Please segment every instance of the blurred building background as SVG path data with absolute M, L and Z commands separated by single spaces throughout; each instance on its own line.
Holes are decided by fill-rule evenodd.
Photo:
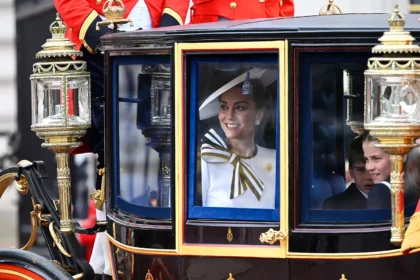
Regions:
M 0 16 L 5 21 L 4 28 L 0 28 L 0 61 L 3 69 L 0 73 L 0 153 L 0 169 L 11 164 L 13 160 L 13 148 L 9 144 L 13 139 L 13 135 L 17 135 L 17 117 L 16 71 L 17 67 L 16 61 L 15 38 L 16 34 L 15 23 L 16 19 L 13 0 L 0 0 Z M 18 244 L 17 203 L 17 193 L 9 190 L 2 196 L 5 198 L 0 201 L 0 225 L 10 225 L 11 231 L 0 235 L 0 246 L 4 247 Z
M 3 23 L 0 32 L 0 60 L 2 69 L 0 75 L 0 170 L 13 166 L 21 159 L 36 160 L 41 160 L 47 163 L 51 186 L 55 186 L 55 160 L 53 154 L 40 146 L 41 142 L 30 129 L 31 119 L 31 105 L 29 76 L 32 72 L 32 66 L 35 61 L 35 55 L 47 38 L 50 38 L 49 26 L 55 18 L 55 12 L 53 0 L 0 0 L 0 17 Z M 30 231 L 29 213 L 33 210 L 29 196 L 22 197 L 14 188 L 9 188 L 3 196 L 0 203 L 0 224 L 4 228 L 0 232 L 0 247 L 21 246 L 25 244 L 29 237 Z M 336 0 L 335 3 L 340 6 L 344 13 L 391 13 L 394 4 L 398 4 L 402 13 L 420 12 L 420 0 Z M 322 6 L 326 4 L 329 0 L 295 0 L 295 6 L 296 16 L 316 15 Z M 39 237 L 34 250 L 42 247 L 43 238 Z M 78 1 L 72 0 L 76 6 Z M 84 206 L 81 202 L 79 208 Z

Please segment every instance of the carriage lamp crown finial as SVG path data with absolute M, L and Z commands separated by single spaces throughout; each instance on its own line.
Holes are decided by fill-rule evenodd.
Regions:
M 320 12 L 319 10 L 319 15 L 328 15 L 341 14 L 342 12 L 342 11 L 339 6 L 334 3 L 334 0 L 329 0 L 328 3 L 321 7 Z
M 70 58 L 74 56 L 77 57 L 82 57 L 82 52 L 75 49 L 76 44 L 72 42 L 67 38 L 65 38 L 65 34 L 67 27 L 61 19 L 57 12 L 55 21 L 51 23 L 49 30 L 50 30 L 52 37 L 46 40 L 46 41 L 42 46 L 42 50 L 37 53 L 36 56 L 37 59 L 44 58 L 50 59 L 66 57 Z
M 59 38 L 64 38 L 67 28 L 66 26 L 61 19 L 58 13 L 56 13 L 56 20 L 50 24 L 50 31 L 52 35 L 52 38 L 56 39 Z
M 103 7 L 103 12 L 107 20 L 118 20 L 122 19 L 126 9 L 124 3 L 120 0 L 110 0 L 106 1 Z
M 404 31 L 405 21 L 405 17 L 399 11 L 398 5 L 395 5 L 393 13 L 388 18 L 389 31 L 384 32 L 383 36 L 379 38 L 380 44 L 372 48 L 372 53 L 401 53 L 405 54 L 414 53 L 420 53 L 420 46 L 413 44 L 415 38 L 408 31 Z
M 130 27 L 133 27 L 134 25 L 133 21 L 127 18 L 124 18 L 124 14 L 126 10 L 126 8 L 123 1 L 121 0 L 108 0 L 104 3 L 103 10 L 102 9 L 103 13 L 104 14 L 106 19 L 100 22 L 96 22 L 96 30 L 100 30 L 100 26 L 107 26 L 115 31 L 118 29 L 118 26 L 123 24 L 130 23 Z
M 393 12 L 390 16 L 388 20 L 388 21 L 390 28 L 391 31 L 396 31 L 403 32 L 404 30 L 405 23 L 405 19 L 404 15 L 399 12 L 398 4 L 396 4 Z

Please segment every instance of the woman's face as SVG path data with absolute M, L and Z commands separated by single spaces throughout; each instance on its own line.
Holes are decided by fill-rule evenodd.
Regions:
M 375 183 L 379 183 L 388 179 L 390 175 L 391 171 L 391 165 L 390 156 L 381 149 L 374 146 L 378 141 L 372 141 L 370 142 L 364 142 L 363 145 L 364 156 L 366 160 L 366 169 L 370 174 L 372 178 Z
M 263 115 L 263 109 L 256 109 L 256 105 L 251 96 L 242 94 L 240 87 L 234 87 L 221 95 L 220 102 L 220 110 L 218 115 L 221 126 L 225 134 L 228 139 L 245 139 L 248 137 L 253 137 L 255 129 L 255 122 L 262 119 Z

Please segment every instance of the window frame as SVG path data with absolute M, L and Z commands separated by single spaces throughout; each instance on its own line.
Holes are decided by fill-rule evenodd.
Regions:
M 109 115 L 111 119 L 111 126 L 110 130 L 111 134 L 111 166 L 112 173 L 111 182 L 113 186 L 112 191 L 112 205 L 114 210 L 121 211 L 125 214 L 128 214 L 147 219 L 156 220 L 160 220 L 164 219 L 169 220 L 173 218 L 173 206 L 169 207 L 148 207 L 136 205 L 125 200 L 120 196 L 120 173 L 119 130 L 119 104 L 124 103 L 139 104 L 138 100 L 128 98 L 119 96 L 119 66 L 140 65 L 148 63 L 151 64 L 169 64 L 172 68 L 172 63 L 170 53 L 154 54 L 149 54 L 147 52 L 128 55 L 111 56 L 109 60 L 111 89 L 111 107 Z M 170 127 L 173 132 L 173 124 L 172 117 Z M 175 180 L 171 172 L 171 182 Z M 171 192 L 173 196 L 173 192 L 172 188 L 173 184 L 171 183 Z M 170 150 L 175 148 L 173 143 Z M 173 197 L 170 199 L 172 205 Z M 173 161 L 171 161 L 172 165 L 173 168 Z
M 198 67 L 200 63 L 253 63 L 266 63 L 269 65 L 276 64 L 278 69 L 279 54 L 275 52 L 269 52 L 249 54 L 253 58 L 242 58 L 239 60 L 232 58 L 223 58 L 213 51 L 208 53 L 190 54 L 185 57 L 187 64 L 184 75 L 189 78 L 190 86 L 188 87 L 187 98 L 189 106 L 189 121 L 187 127 L 189 133 L 188 158 L 188 194 L 187 201 L 188 205 L 187 214 L 188 220 L 204 219 L 219 220 L 226 220 L 257 223 L 260 222 L 279 222 L 279 164 L 279 148 L 278 141 L 276 141 L 276 193 L 274 202 L 274 209 L 231 208 L 223 207 L 208 207 L 195 205 L 197 176 L 197 162 L 198 158 L 197 153 L 198 140 L 196 131 L 200 121 L 198 119 L 198 108 L 197 93 L 199 89 L 197 82 L 199 75 Z M 279 140 L 279 89 L 277 86 L 276 99 L 276 139 Z M 233 55 L 243 56 L 244 53 L 236 52 Z M 258 61 L 255 56 L 262 56 Z M 220 51 L 225 55 L 226 51 Z M 267 58 L 268 54 L 271 58 Z

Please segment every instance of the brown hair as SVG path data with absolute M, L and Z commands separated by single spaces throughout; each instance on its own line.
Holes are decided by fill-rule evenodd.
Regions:
M 351 143 L 350 146 L 348 158 L 349 166 L 350 168 L 354 168 L 353 167 L 356 162 L 361 162 L 365 163 L 366 162 L 365 159 L 362 145 L 363 143 L 364 142 L 362 137 L 361 136 L 357 136 Z
M 265 88 L 261 80 L 259 79 L 250 79 L 250 83 L 252 87 L 252 91 L 251 96 L 253 101 L 254 101 L 256 109 L 259 109 L 264 108 L 267 106 L 267 102 L 265 96 Z M 233 88 L 237 88 L 242 89 L 244 82 L 243 82 L 239 84 L 233 87 Z M 220 94 L 222 95 L 219 95 L 218 100 L 221 101 L 221 96 L 224 94 Z
M 361 137 L 362 141 L 362 143 L 367 142 L 379 142 L 379 139 L 372 136 L 369 132 L 370 131 L 365 131 L 359 136 L 357 137 Z
M 418 198 L 417 197 L 420 193 L 420 172 L 419 168 L 420 164 L 420 147 L 412 149 L 407 155 L 404 167 L 405 196 L 412 197 Z

